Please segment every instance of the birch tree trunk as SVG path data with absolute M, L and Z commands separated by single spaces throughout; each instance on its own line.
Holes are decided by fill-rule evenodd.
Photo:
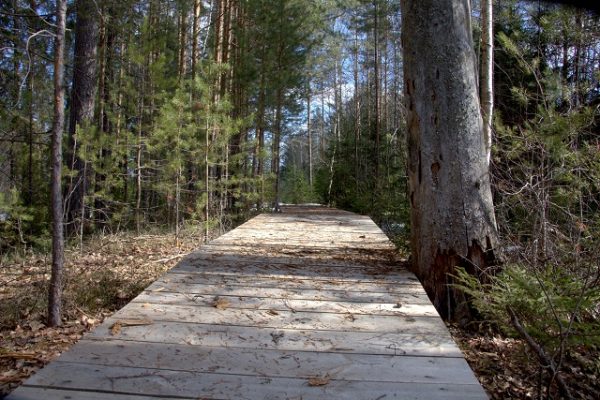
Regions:
M 56 4 L 56 25 L 57 29 L 55 39 L 54 82 L 54 120 L 52 132 L 52 169 L 51 192 L 52 232 L 52 265 L 48 304 L 48 325 L 52 327 L 61 325 L 62 281 L 64 258 L 63 213 L 62 184 L 62 137 L 64 130 L 64 62 L 67 0 L 58 0 Z
M 458 320 L 465 312 L 462 295 L 449 285 L 456 265 L 464 267 L 473 274 L 481 273 L 494 262 L 494 247 L 496 243 L 496 229 L 477 86 L 475 58 L 471 33 L 469 0 L 403 0 L 402 38 L 404 49 L 404 69 L 409 151 L 409 181 L 411 212 L 412 256 L 413 268 L 421 280 L 434 304 L 443 317 Z
M 309 185 L 312 191 L 313 185 L 313 164 L 312 160 L 313 160 L 312 150 L 311 117 L 311 95 L 312 97 L 310 80 L 307 85 L 307 135 L 308 157 L 309 181 Z
M 491 158 L 492 138 L 493 108 L 493 53 L 494 49 L 493 38 L 493 0 L 482 0 L 481 5 L 482 31 L 482 62 L 481 79 L 480 83 L 481 87 L 481 100 L 483 124 L 483 133 L 484 143 L 486 147 L 486 159 L 489 164 Z

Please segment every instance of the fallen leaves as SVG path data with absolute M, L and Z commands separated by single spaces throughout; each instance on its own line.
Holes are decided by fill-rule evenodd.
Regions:
M 522 340 L 505 337 L 496 333 L 484 331 L 475 333 L 467 330 L 462 330 L 455 326 L 450 326 L 450 332 L 461 348 L 468 363 L 492 400 L 499 400 L 508 398 L 531 399 L 543 397 L 554 398 L 555 394 L 539 393 L 539 365 L 535 357 L 530 354 L 526 346 Z M 583 353 L 583 348 L 574 350 L 574 354 L 568 355 L 563 359 L 564 367 L 562 372 L 568 382 L 575 399 L 594 400 L 600 398 L 600 390 L 596 382 L 598 378 L 592 369 L 584 372 L 578 367 L 582 365 L 581 361 L 575 359 L 574 355 L 582 351 L 585 360 L 592 360 L 597 363 L 597 352 L 592 351 L 587 354 Z M 541 390 L 546 391 L 546 385 Z
M 63 328 L 49 328 L 44 324 L 46 307 L 42 294 L 46 291 L 50 259 L 47 255 L 33 254 L 21 257 L 3 258 L 0 270 L 0 354 L 0 399 L 34 372 L 59 355 L 81 338 L 82 334 L 90 330 L 128 302 L 175 264 L 186 254 L 198 246 L 192 231 L 189 236 L 184 237 L 185 246 L 176 248 L 172 235 L 151 235 L 137 236 L 122 233 L 95 238 L 84 244 L 84 249 L 66 249 L 65 272 L 65 303 Z M 124 326 L 121 321 L 113 330 L 117 335 Z M 166 288 L 156 288 L 157 292 Z
M 331 377 L 327 374 L 323 376 L 318 376 L 310 377 L 308 380 L 308 385 L 313 387 L 324 386 L 330 383 L 331 379 Z
M 231 302 L 227 299 L 222 297 L 216 297 L 213 302 L 212 306 L 220 310 L 224 310 L 230 307 L 231 306 Z
M 115 336 L 121 333 L 122 325 L 117 321 L 109 327 L 109 332 L 110 330 L 111 335 Z

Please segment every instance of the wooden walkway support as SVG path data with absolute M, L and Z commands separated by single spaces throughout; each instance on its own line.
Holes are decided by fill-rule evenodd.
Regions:
M 61 356 L 28 380 L 9 396 L 9 400 L 102 399 L 131 400 L 158 399 L 483 399 L 487 397 L 416 278 L 393 261 L 393 246 L 379 228 L 367 217 L 337 210 L 315 207 L 286 207 L 281 214 L 262 214 L 186 257 L 177 266 Z

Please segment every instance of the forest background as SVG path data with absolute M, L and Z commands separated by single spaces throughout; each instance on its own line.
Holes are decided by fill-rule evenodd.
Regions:
M 173 232 L 175 249 L 192 236 L 197 244 L 228 230 L 255 213 L 276 208 L 279 202 L 317 202 L 370 215 L 406 252 L 409 245 L 408 151 L 399 1 L 384 0 L 210 0 L 132 0 L 108 1 L 79 0 L 68 3 L 65 43 L 66 130 L 64 135 L 63 214 L 68 243 L 82 255 L 100 236 Z M 494 342 L 497 334 L 508 341 L 513 336 L 540 349 L 520 373 L 509 367 L 516 359 L 495 360 L 516 378 L 509 383 L 487 376 L 487 390 L 500 396 L 567 396 L 572 385 L 580 396 L 600 397 L 595 377 L 600 376 L 598 355 L 600 194 L 600 18 L 593 11 L 538 1 L 476 1 L 471 1 L 473 39 L 482 83 L 492 78 L 494 112 L 490 172 L 503 266 L 478 279 L 460 272 L 455 281 L 474 298 L 474 321 L 461 335 L 475 350 L 521 348 L 509 341 Z M 51 138 L 54 110 L 55 1 L 10 0 L 0 4 L 0 248 L 5 272 L 51 250 Z M 32 314 L 46 307 L 38 293 L 27 299 L 15 295 L 5 284 L 3 298 L 1 329 L 13 332 Z M 484 76 L 485 14 L 493 9 L 493 76 Z M 107 305 L 87 301 L 86 314 Z M 123 303 L 132 293 L 110 292 Z M 43 261 L 40 279 L 45 282 L 49 263 Z M 129 281 L 132 290 L 144 283 Z M 39 294 L 49 290 L 39 283 Z

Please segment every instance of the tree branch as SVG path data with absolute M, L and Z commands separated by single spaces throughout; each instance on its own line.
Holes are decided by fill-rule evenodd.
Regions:
M 508 306 L 507 310 L 511 318 L 511 322 L 513 326 L 517 331 L 525 340 L 530 348 L 535 352 L 539 360 L 546 365 L 550 369 L 558 384 L 560 391 L 565 398 L 569 400 L 573 399 L 567 384 L 559 373 L 553 360 L 549 357 L 541 346 L 529 335 L 521 324 L 517 316 L 512 308 Z

